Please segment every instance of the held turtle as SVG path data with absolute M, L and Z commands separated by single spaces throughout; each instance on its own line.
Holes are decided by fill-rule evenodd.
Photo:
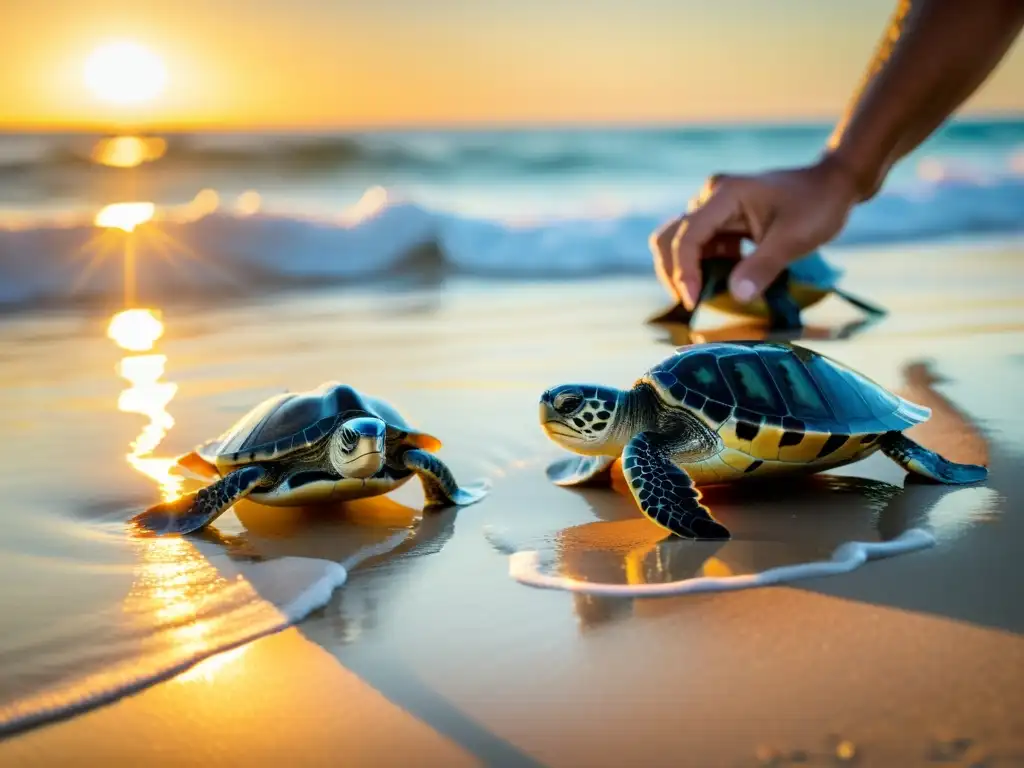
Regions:
M 817 250 L 790 264 L 765 291 L 763 296 L 745 304 L 738 303 L 728 290 L 728 279 L 731 271 L 742 257 L 740 248 L 742 239 L 739 235 L 721 234 L 705 250 L 706 255 L 701 262 L 703 279 L 701 292 L 693 312 L 680 303 L 648 319 L 652 323 L 678 323 L 689 325 L 698 307 L 705 304 L 723 312 L 737 316 L 768 319 L 771 330 L 798 330 L 802 328 L 801 312 L 821 301 L 829 295 L 835 295 L 874 318 L 886 315 L 885 310 L 854 296 L 838 287 L 841 271 L 828 263 Z
M 172 501 L 158 504 L 135 516 L 132 521 L 155 532 L 187 534 L 204 527 L 244 497 L 267 506 L 287 506 L 354 499 L 389 493 L 417 475 L 422 483 L 428 507 L 471 504 L 483 498 L 489 489 L 486 481 L 460 487 L 448 467 L 433 454 L 442 446 L 436 437 L 413 429 L 391 405 L 340 383 L 330 381 L 311 391 L 272 396 L 254 407 L 223 434 L 178 459 L 179 466 L 220 478 L 210 485 Z
M 751 341 L 702 344 L 683 348 L 647 371 L 628 391 L 592 384 L 565 384 L 546 390 L 540 398 L 540 421 L 550 440 L 579 455 L 559 460 L 548 467 L 548 477 L 563 487 L 608 479 L 612 462 L 621 455 L 624 475 L 641 510 L 652 522 L 683 538 L 728 539 L 731 534 L 700 502 L 698 487 L 780 475 L 818 472 L 857 461 L 879 450 L 913 475 L 938 483 L 963 484 L 985 480 L 988 470 L 983 466 L 953 463 L 906 437 L 902 431 L 931 417 L 931 410 L 898 396 L 864 376 L 823 355 L 794 344 Z

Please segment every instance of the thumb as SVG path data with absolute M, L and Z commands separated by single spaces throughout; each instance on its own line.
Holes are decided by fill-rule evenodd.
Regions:
M 787 235 L 786 231 L 777 224 L 768 230 L 764 238 L 751 255 L 741 260 L 731 272 L 729 282 L 729 290 L 735 300 L 741 303 L 747 303 L 760 296 L 772 282 L 799 254 L 799 249 Z

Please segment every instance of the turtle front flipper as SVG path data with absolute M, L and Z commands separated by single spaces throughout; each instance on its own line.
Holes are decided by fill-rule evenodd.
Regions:
M 578 456 L 574 455 L 553 461 L 546 470 L 547 477 L 555 484 L 566 487 L 583 485 L 588 483 L 599 484 L 610 484 L 611 480 L 610 471 L 616 457 L 604 456 Z
M 765 289 L 764 300 L 769 310 L 770 322 L 770 329 L 776 331 L 800 330 L 803 326 L 800 313 L 800 307 L 790 293 L 789 288 L 789 270 L 785 270 Z
M 419 449 L 411 449 L 404 453 L 402 459 L 405 467 L 417 474 L 423 486 L 427 507 L 442 506 L 466 506 L 479 501 L 485 497 L 489 490 L 489 483 L 482 481 L 466 486 L 460 486 L 447 465 L 434 455 Z
M 913 475 L 942 484 L 968 484 L 983 481 L 988 477 L 988 471 L 985 466 L 952 462 L 918 444 L 900 432 L 888 432 L 879 441 L 880 450 L 889 458 Z
M 702 283 L 701 290 L 692 310 L 687 309 L 683 304 L 678 302 L 673 306 L 648 318 L 647 323 L 677 323 L 689 326 L 695 313 L 701 304 L 709 301 L 716 296 L 728 291 L 728 281 L 732 268 L 739 262 L 739 257 L 717 256 L 710 256 L 703 259 L 701 264 L 702 276 Z
M 268 471 L 259 466 L 247 466 L 230 473 L 222 479 L 196 492 L 187 494 L 175 500 L 155 505 L 132 518 L 130 522 L 153 533 L 162 534 L 174 533 L 188 534 L 206 526 L 240 500 L 247 496 L 268 477 Z
M 680 537 L 698 539 L 731 539 L 728 529 L 713 518 L 709 510 L 700 503 L 700 493 L 696 488 L 691 477 L 670 459 L 675 447 L 672 441 L 656 433 L 641 432 L 626 445 L 623 455 L 623 470 L 631 491 L 641 510 L 652 522 Z

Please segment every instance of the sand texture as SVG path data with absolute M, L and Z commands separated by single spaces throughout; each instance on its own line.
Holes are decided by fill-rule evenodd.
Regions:
M 386 498 L 335 508 L 270 510 L 245 502 L 219 520 L 198 549 L 242 564 L 292 556 L 342 561 L 363 546 L 407 528 L 407 542 L 357 568 L 330 601 L 297 626 L 209 659 L 182 675 L 74 718 L 0 741 L 0 765 L 551 766 L 1024 765 L 1024 516 L 1022 391 L 1024 387 L 1024 251 L 1015 246 L 950 246 L 855 253 L 845 261 L 847 287 L 890 309 L 885 321 L 838 340 L 829 336 L 858 315 L 834 299 L 813 310 L 804 342 L 933 410 L 933 418 L 909 435 L 951 459 L 988 464 L 991 478 L 979 487 L 955 488 L 905 483 L 905 472 L 882 456 L 771 492 L 708 488 L 704 499 L 735 536 L 727 544 L 669 541 L 639 514 L 616 468 L 612 488 L 566 489 L 548 483 L 543 468 L 562 453 L 538 428 L 536 402 L 542 389 L 569 380 L 627 386 L 687 335 L 642 324 L 665 300 L 653 280 L 602 280 L 568 283 L 449 284 L 401 294 L 321 293 L 279 297 L 265 304 L 165 310 L 164 379 L 178 386 L 166 409 L 174 421 L 152 456 L 171 457 L 219 431 L 266 395 L 338 379 L 386 398 L 445 443 L 439 454 L 464 482 L 487 477 L 494 487 L 479 505 L 422 516 L 422 490 L 413 482 Z M 157 498 L 153 480 L 124 461 L 144 419 L 115 408 L 125 383 L 114 371 L 124 353 L 103 336 L 106 317 L 8 320 L 2 330 L 4 429 L 24 439 L 0 446 L 12 510 L 41 509 L 35 520 L 5 512 L 20 545 L 67 561 L 101 556 L 73 531 L 128 513 Z M 826 557 L 845 540 L 889 540 L 914 525 L 930 529 L 938 543 L 928 550 L 866 564 L 851 574 L 747 591 L 647 599 L 602 598 L 529 588 L 508 577 L 508 550 L 534 549 L 559 573 L 614 584 L 745 573 Z M 36 564 L 38 578 L 3 599 L 7 616 L 33 598 L 53 614 L 117 602 L 131 591 L 131 577 L 112 570 L 97 587 Z M 708 313 L 698 340 L 758 335 Z M 55 457 L 64 465 L 59 484 L 44 481 Z M 116 561 L 129 566 L 137 555 L 121 546 Z M 8 583 L 22 566 L 7 562 Z

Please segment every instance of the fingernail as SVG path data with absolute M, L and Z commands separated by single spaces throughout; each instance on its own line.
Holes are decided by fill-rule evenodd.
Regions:
M 757 289 L 754 283 L 749 280 L 740 280 L 733 286 L 732 291 L 734 298 L 740 302 L 747 302 L 753 299 L 757 293 Z

